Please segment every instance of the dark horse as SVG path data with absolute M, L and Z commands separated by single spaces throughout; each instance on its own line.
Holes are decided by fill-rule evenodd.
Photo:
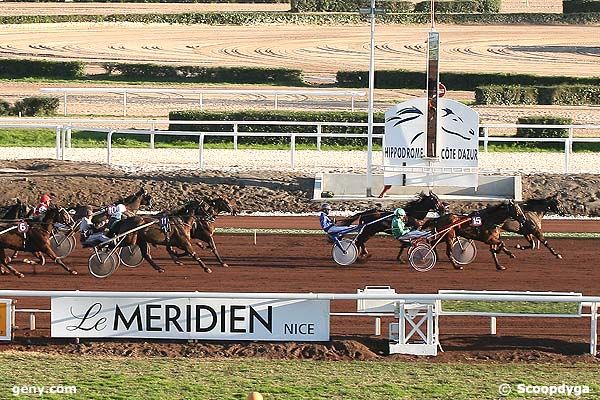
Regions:
M 115 201 L 114 204 L 124 204 L 129 212 L 134 213 L 139 210 L 141 205 L 147 205 L 148 207 L 152 207 L 152 198 L 150 194 L 146 192 L 143 187 L 133 194 Z
M 446 252 L 455 269 L 463 269 L 463 267 L 455 262 L 451 256 L 452 246 L 456 240 L 457 236 L 482 242 L 488 244 L 497 270 L 505 270 L 506 268 L 499 263 L 496 255 L 501 251 L 513 258 L 516 258 L 511 252 L 507 250 L 505 245 L 501 238 L 501 227 L 507 220 L 512 219 L 519 221 L 524 221 L 524 216 L 514 202 L 510 201 L 488 207 L 465 216 L 451 213 L 445 214 L 435 221 L 435 226 L 438 232 L 450 227 L 455 226 L 445 235 L 446 245 Z
M 22 219 L 28 217 L 32 210 L 27 204 L 23 203 L 20 199 L 16 199 L 16 203 L 9 206 L 3 207 L 0 208 L 0 220 L 17 220 Z
M 541 199 L 531 199 L 517 206 L 521 207 L 525 218 L 522 222 L 512 219 L 507 220 L 502 227 L 503 230 L 520 234 L 524 236 L 530 245 L 526 246 L 516 245 L 516 248 L 523 250 L 535 248 L 537 238 L 537 249 L 540 242 L 558 259 L 562 259 L 562 255 L 558 253 L 555 249 L 550 246 L 542 231 L 542 220 L 546 213 L 564 214 L 564 211 L 560 204 L 556 195 Z
M 208 245 L 222 267 L 228 267 L 219 254 L 213 237 L 215 229 L 215 222 L 218 215 L 222 212 L 226 212 L 232 215 L 236 215 L 238 211 L 237 206 L 234 200 L 223 197 L 218 197 L 213 199 L 205 198 L 201 201 L 193 200 L 188 203 L 174 213 L 181 215 L 194 215 L 195 219 L 195 223 L 191 233 L 192 238 L 200 240 Z M 185 252 L 181 254 L 172 253 L 179 257 L 188 254 Z M 201 242 L 195 243 L 202 248 L 205 248 Z
M 365 242 L 377 233 L 382 232 L 391 234 L 391 227 L 393 211 L 370 209 L 341 220 L 339 225 L 349 225 L 358 219 L 359 224 L 371 224 L 366 226 L 356 239 L 356 244 L 359 249 L 359 256 L 365 258 L 371 256 L 366 249 Z M 428 195 L 423 192 L 418 194 L 416 199 L 408 203 L 403 207 L 409 218 L 407 225 L 417 227 L 421 226 L 420 220 L 424 220 L 430 211 L 436 211 L 441 215 L 445 209 L 445 204 L 441 201 L 437 195 L 430 191 Z M 396 258 L 400 260 L 402 249 Z M 378 222 L 371 223 L 381 218 L 385 218 Z
M 46 212 L 43 218 L 40 222 L 29 222 L 30 228 L 27 232 L 21 233 L 16 228 L 6 232 L 0 236 L 0 264 L 8 269 L 14 274 L 21 277 L 25 276 L 12 267 L 7 260 L 5 253 L 5 249 L 10 249 L 18 251 L 26 251 L 35 254 L 40 260 L 43 266 L 44 260 L 43 254 L 45 254 L 71 274 L 76 275 L 76 271 L 69 268 L 54 252 L 50 242 L 53 226 L 56 222 L 66 224 L 72 221 L 66 210 L 62 209 L 51 207 Z M 3 224 L 0 228 L 1 231 L 12 227 L 9 225 Z M 0 266 L 0 270 L 3 274 L 5 272 Z
M 185 254 L 189 255 L 208 273 L 213 272 L 195 253 L 191 239 L 191 233 L 195 228 L 197 223 L 195 214 L 183 215 L 181 216 L 165 214 L 160 217 L 161 222 L 159 225 L 154 218 L 134 216 L 117 222 L 111 229 L 116 235 L 123 234 L 150 222 L 156 223 L 134 232 L 127 234 L 120 246 L 126 246 L 134 244 L 138 245 L 141 251 L 143 258 L 156 270 L 161 273 L 165 271 L 152 259 L 150 252 L 150 245 L 156 246 L 158 245 L 165 246 L 170 256 L 176 263 L 180 263 L 178 259 L 178 255 L 173 251 L 173 247 L 183 250 Z

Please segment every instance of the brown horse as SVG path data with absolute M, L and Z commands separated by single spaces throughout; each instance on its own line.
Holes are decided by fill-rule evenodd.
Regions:
M 23 203 L 20 199 L 16 199 L 16 203 L 9 206 L 0 208 L 0 220 L 19 220 L 28 217 L 32 210 L 27 204 Z
M 539 243 L 543 244 L 557 259 L 562 259 L 562 255 L 549 245 L 548 241 L 545 237 L 542 230 L 542 220 L 546 213 L 564 214 L 564 210 L 560 205 L 558 198 L 554 195 L 543 199 L 531 199 L 523 203 L 518 205 L 522 210 L 525 217 L 524 221 L 520 221 L 512 219 L 507 220 L 502 227 L 503 230 L 520 234 L 524 236 L 529 243 L 528 247 L 517 244 L 516 248 L 521 250 L 532 249 L 536 248 L 536 239 L 537 241 L 537 248 L 539 248 Z
M 455 262 L 451 256 L 452 246 L 455 243 L 457 236 L 482 242 L 488 244 L 497 270 L 505 270 L 506 268 L 499 263 L 496 255 L 501 251 L 513 258 L 515 257 L 506 247 L 500 237 L 502 232 L 501 227 L 507 220 L 511 219 L 523 221 L 525 217 L 516 206 L 513 201 L 497 204 L 472 213 L 467 216 L 450 213 L 443 215 L 435 221 L 435 227 L 439 231 L 452 227 L 445 236 L 447 256 L 455 269 L 463 269 L 463 267 Z
M 212 272 L 199 257 L 195 254 L 192 243 L 190 233 L 194 226 L 196 218 L 192 215 L 186 216 L 176 216 L 162 215 L 160 224 L 155 224 L 126 235 L 124 241 L 119 245 L 124 246 L 135 244 L 139 246 L 143 257 L 155 270 L 161 273 L 165 271 L 153 259 L 150 253 L 150 245 L 156 246 L 158 245 L 165 246 L 174 261 L 178 263 L 177 257 L 171 248 L 176 247 L 190 255 L 208 274 Z M 139 227 L 150 222 L 158 222 L 153 218 L 142 218 L 138 216 L 134 216 L 117 222 L 112 229 L 116 235 L 122 234 Z
M 213 199 L 205 198 L 201 200 L 192 200 L 179 209 L 175 211 L 175 214 L 182 215 L 194 215 L 195 219 L 195 224 L 191 232 L 191 237 L 206 243 L 213 253 L 222 267 L 228 267 L 218 252 L 213 236 L 215 231 L 215 222 L 218 215 L 224 211 L 233 215 L 237 215 L 238 209 L 236 202 L 232 199 L 224 197 L 217 197 Z M 187 254 L 186 252 L 179 254 L 172 252 L 177 257 L 181 257 Z M 203 242 L 196 242 L 199 247 L 204 248 Z
M 124 204 L 130 213 L 135 214 L 139 210 L 142 205 L 145 205 L 152 208 L 152 198 L 150 194 L 146 192 L 143 187 L 133 194 L 115 201 L 114 204 Z
M 51 207 L 46 212 L 43 218 L 40 222 L 28 222 L 29 228 L 27 232 L 23 233 L 16 229 L 11 229 L 0 236 L 0 272 L 4 273 L 3 267 L 5 267 L 17 276 L 24 277 L 24 275 L 12 267 L 6 257 L 5 249 L 10 249 L 18 251 L 25 251 L 33 253 L 40 261 L 43 266 L 45 262 L 43 254 L 47 255 L 56 263 L 71 274 L 76 275 L 76 271 L 69 268 L 53 251 L 50 241 L 54 223 L 69 223 L 71 219 L 68 213 L 62 208 Z M 0 232 L 13 227 L 9 225 L 3 224 L 0 228 Z

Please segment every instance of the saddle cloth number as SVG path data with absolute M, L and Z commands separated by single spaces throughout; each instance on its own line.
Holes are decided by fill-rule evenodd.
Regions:
M 115 214 L 117 211 L 117 206 L 115 205 L 111 205 L 107 207 L 107 213 L 110 215 Z
M 162 231 L 167 232 L 170 230 L 169 220 L 169 217 L 167 216 L 161 216 L 159 220 L 160 226 Z
M 473 216 L 471 219 L 472 225 L 477 227 L 482 225 L 482 221 L 481 216 Z
M 17 226 L 17 229 L 19 233 L 24 233 L 28 231 L 29 227 L 29 226 L 26 222 L 22 221 L 24 222 L 19 222 Z

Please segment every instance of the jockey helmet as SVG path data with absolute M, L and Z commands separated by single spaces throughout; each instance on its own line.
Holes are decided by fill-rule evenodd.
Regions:
M 40 199 L 40 203 L 46 203 L 50 202 L 51 199 L 49 195 L 47 194 L 43 194 Z
M 117 207 L 117 213 L 123 213 L 127 210 L 125 205 L 121 204 L 118 204 Z
M 404 209 L 402 208 L 396 208 L 394 212 L 395 217 L 401 217 L 406 216 L 406 213 Z
M 323 211 L 329 211 L 331 210 L 331 206 L 327 203 L 323 203 L 325 204 L 322 204 L 321 209 Z

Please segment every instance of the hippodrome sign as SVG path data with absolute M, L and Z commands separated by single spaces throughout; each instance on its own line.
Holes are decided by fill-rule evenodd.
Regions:
M 385 115 L 384 164 L 385 169 L 384 180 L 385 185 L 449 186 L 470 187 L 477 187 L 477 174 L 468 169 L 478 167 L 478 141 L 479 115 L 475 111 L 461 103 L 448 99 L 438 99 L 438 113 L 436 159 L 427 159 L 427 98 L 418 98 L 401 103 L 388 110 Z
M 329 341 L 329 300 L 240 299 L 212 298 L 183 298 L 161 299 L 109 297 L 105 298 L 89 297 L 52 297 L 51 302 L 51 337 L 140 338 L 228 340 L 303 341 Z

